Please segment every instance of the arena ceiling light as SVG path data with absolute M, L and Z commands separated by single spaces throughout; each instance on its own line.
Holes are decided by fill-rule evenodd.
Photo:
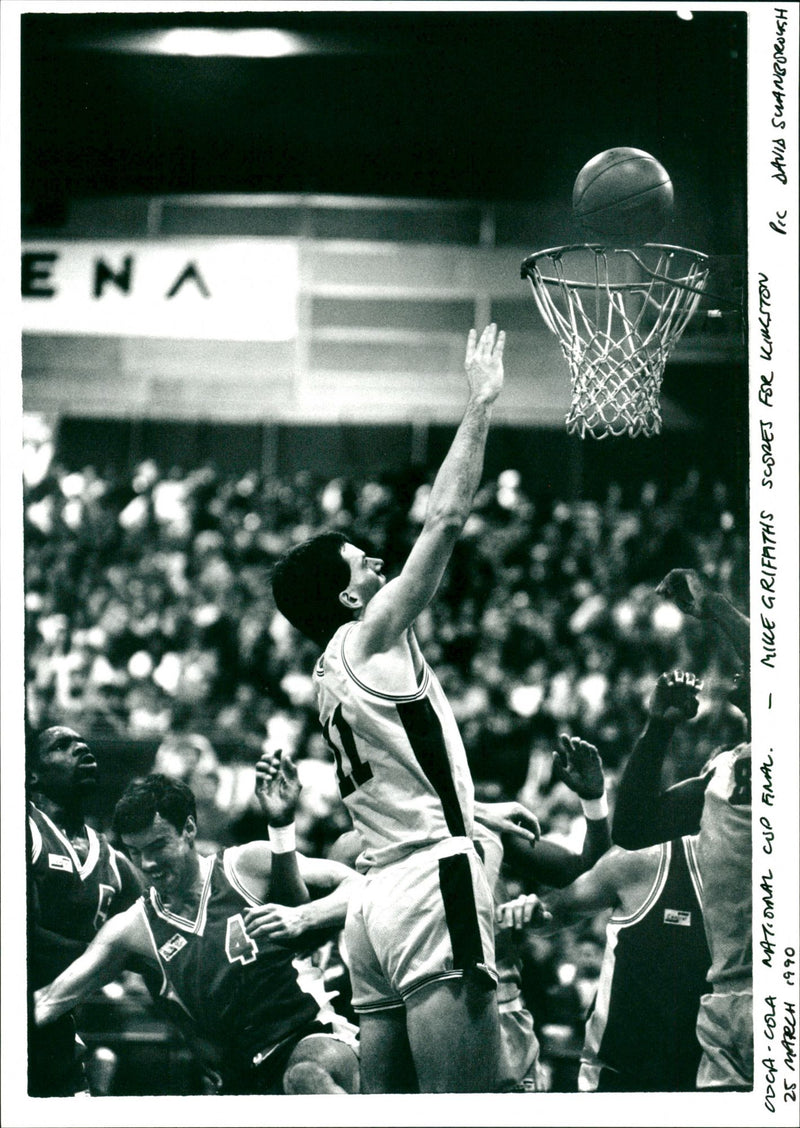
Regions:
M 310 50 L 306 37 L 280 30 L 266 28 L 252 29 L 177 28 L 160 33 L 153 53 L 199 57 L 238 57 L 269 58 L 306 53 Z
M 108 33 L 84 37 L 71 45 L 80 49 L 117 53 L 190 57 L 274 58 L 294 55 L 313 54 L 349 53 L 361 49 L 352 38 L 345 39 L 331 36 L 313 36 L 271 28 L 174 27 L 166 30 L 158 29 Z

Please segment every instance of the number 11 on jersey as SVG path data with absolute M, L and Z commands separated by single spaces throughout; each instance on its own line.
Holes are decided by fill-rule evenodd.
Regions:
M 323 724 L 323 734 L 334 755 L 339 789 L 342 798 L 346 798 L 359 786 L 373 777 L 373 773 L 369 763 L 360 759 L 352 729 L 342 714 L 342 707 L 339 703 L 328 721 Z M 343 757 L 346 757 L 350 767 L 350 773 L 345 772 Z M 338 741 L 333 738 L 332 729 L 336 730 Z

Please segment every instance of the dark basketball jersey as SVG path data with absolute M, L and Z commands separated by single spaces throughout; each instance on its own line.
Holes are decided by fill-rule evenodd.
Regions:
M 30 860 L 32 876 L 36 883 L 39 909 L 38 922 L 41 927 L 72 940 L 88 944 L 110 914 L 122 887 L 117 853 L 102 834 L 98 834 L 90 827 L 86 827 L 89 849 L 85 861 L 81 861 L 68 837 L 41 811 L 29 803 Z M 73 957 L 66 957 L 61 966 L 55 966 L 49 957 L 47 967 L 40 967 L 35 945 L 31 953 L 31 970 L 32 986 L 41 986 L 49 982 L 66 967 Z
M 612 916 L 607 926 L 607 945 L 593 1010 L 587 1022 L 581 1088 L 588 1088 L 604 1066 L 636 1080 L 636 1088 L 658 1091 L 694 1090 L 700 1053 L 695 1031 L 700 997 L 707 989 L 706 977 L 710 961 L 703 920 L 700 883 L 695 852 L 697 838 L 687 837 L 661 844 L 658 874 L 648 895 L 638 911 L 626 917 Z
M 266 939 L 252 940 L 245 930 L 243 909 L 258 903 L 239 882 L 233 863 L 235 849 L 200 859 L 204 882 L 199 907 L 193 920 L 166 910 L 153 887 L 140 901 L 162 976 L 161 995 L 184 1009 L 201 1036 L 216 1044 L 234 1066 L 250 1065 L 256 1056 L 316 1019 L 320 1008 L 313 995 L 303 988 L 301 974 L 294 962 L 296 954 L 288 947 Z

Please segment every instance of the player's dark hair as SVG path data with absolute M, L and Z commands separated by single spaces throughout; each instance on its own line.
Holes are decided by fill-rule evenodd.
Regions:
M 351 570 L 341 556 L 341 550 L 347 538 L 339 532 L 328 532 L 316 536 L 294 547 L 277 562 L 272 573 L 272 588 L 277 607 L 293 626 L 318 645 L 324 647 L 338 628 L 352 618 L 352 612 L 339 601 L 339 594 L 349 586 Z
M 158 814 L 180 833 L 190 815 L 196 821 L 196 804 L 194 795 L 190 788 L 180 781 L 159 773 L 152 773 L 146 777 L 134 780 L 129 784 L 116 805 L 113 816 L 113 830 L 119 835 L 138 833 L 149 828 Z

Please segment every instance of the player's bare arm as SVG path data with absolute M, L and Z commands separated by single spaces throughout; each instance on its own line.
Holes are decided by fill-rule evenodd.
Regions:
M 541 830 L 538 818 L 526 807 L 517 801 L 495 802 L 487 802 L 475 801 L 475 819 L 499 835 L 509 835 L 531 844 L 536 843 L 540 837 Z
M 493 405 L 503 386 L 503 355 L 505 334 L 490 323 L 479 337 L 474 329 L 469 332 L 465 360 L 465 370 L 470 394 L 464 415 L 448 452 L 432 486 L 424 525 L 400 575 L 374 594 L 364 609 L 360 627 L 352 641 L 351 656 L 357 661 L 385 651 L 395 645 L 436 593 L 454 546 L 470 513 L 474 497 L 482 476 L 484 451 Z
M 633 854 L 618 847 L 612 847 L 593 866 L 565 888 L 551 890 L 542 898 L 523 895 L 499 907 L 497 911 L 498 927 L 519 929 L 530 925 L 537 927 L 550 925 L 557 928 L 583 916 L 592 916 L 605 910 L 620 907 L 628 887 L 635 892 L 631 904 L 641 903 L 639 883 L 652 883 L 653 862 L 647 851 Z
M 532 848 L 519 839 L 504 838 L 505 860 L 522 882 L 559 888 L 567 885 L 590 868 L 611 847 L 611 838 L 602 762 L 596 747 L 576 736 L 560 735 L 558 748 L 553 752 L 553 778 L 563 783 L 578 795 L 581 800 L 586 820 L 586 830 L 581 852 L 577 853 L 559 843 L 543 838 Z
M 294 820 L 301 789 L 296 767 L 291 759 L 280 750 L 264 749 L 256 767 L 255 794 L 269 828 L 269 843 L 255 842 L 243 845 L 237 853 L 235 863 L 238 874 L 245 885 L 258 900 L 269 899 L 285 905 L 300 905 L 310 898 L 299 869 L 294 838 Z
M 118 977 L 132 957 L 136 956 L 153 961 L 152 949 L 140 906 L 136 904 L 106 922 L 82 954 L 50 984 L 34 993 L 34 1018 L 37 1026 L 53 1021 L 68 1012 L 95 992 Z
M 289 906 L 273 903 L 248 908 L 244 914 L 247 931 L 255 939 L 262 937 L 273 939 L 295 939 L 312 930 L 320 928 L 339 928 L 343 927 L 349 901 L 355 890 L 365 880 L 357 872 L 340 863 L 298 855 L 298 863 L 306 885 L 315 889 L 331 889 L 329 893 L 297 906 Z
M 630 850 L 698 832 L 705 791 L 709 777 L 694 777 L 664 790 L 660 787 L 663 764 L 676 725 L 695 716 L 698 708 L 697 694 L 703 685 L 693 673 L 676 670 L 660 675 L 649 704 L 647 722 L 622 773 L 616 798 L 612 835 L 613 842 Z

